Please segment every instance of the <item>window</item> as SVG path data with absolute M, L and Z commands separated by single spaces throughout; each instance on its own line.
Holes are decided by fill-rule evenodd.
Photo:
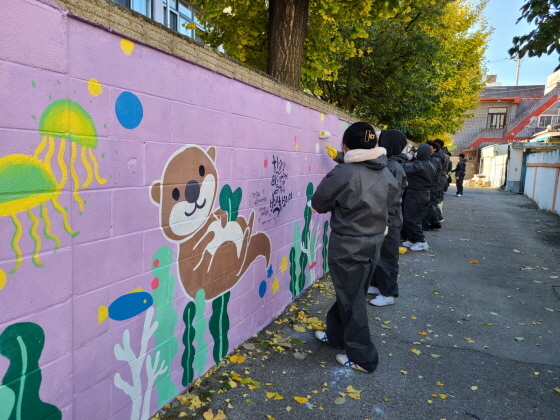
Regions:
M 503 107 L 504 108 L 489 108 L 488 113 L 487 124 L 487 128 L 496 129 L 500 129 L 504 128 L 506 120 L 507 108 Z
M 183 0 L 163 0 L 164 9 L 164 24 L 182 34 L 200 41 L 198 34 L 205 31 L 205 25 L 198 21 L 195 16 L 195 8 Z M 190 28 L 186 28 L 188 24 L 192 24 Z M 196 29 L 193 28 L 194 25 Z
M 553 125 L 553 126 L 558 124 L 560 119 L 560 116 L 556 115 L 543 115 L 539 117 L 538 126 L 538 127 L 542 127 L 545 128 L 549 125 Z
M 152 18 L 152 0 L 113 0 L 121 5 L 131 9 L 148 17 Z

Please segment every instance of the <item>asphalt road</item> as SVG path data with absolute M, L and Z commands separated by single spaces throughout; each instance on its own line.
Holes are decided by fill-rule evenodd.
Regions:
M 490 189 L 465 188 L 464 197 L 454 197 L 452 188 L 445 197 L 443 230 L 427 233 L 429 251 L 409 252 L 401 256 L 400 296 L 394 305 L 380 308 L 368 305 L 371 333 L 380 355 L 380 365 L 372 375 L 344 368 L 335 361 L 337 350 L 314 340 L 312 330 L 294 331 L 311 325 L 314 317 L 323 319 L 334 298 L 328 278 L 323 279 L 295 302 L 296 309 L 286 312 L 237 353 L 247 358 L 241 363 L 225 363 L 211 375 L 197 383 L 191 392 L 209 403 L 193 411 L 177 401 L 161 412 L 161 419 L 199 418 L 210 408 L 215 416 L 220 408 L 230 420 L 277 419 L 408 419 L 560 420 L 560 217 L 539 210 L 527 197 Z M 347 386 L 361 391 L 360 399 L 350 398 Z M 295 352 L 306 356 L 302 361 L 294 356 Z M 309 398 L 298 403 L 293 397 Z M 281 352 L 275 342 L 285 346 Z

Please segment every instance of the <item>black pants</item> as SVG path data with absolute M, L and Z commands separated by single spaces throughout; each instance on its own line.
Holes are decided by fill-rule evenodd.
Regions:
M 372 285 L 378 288 L 381 295 L 386 296 L 399 297 L 397 281 L 399 269 L 399 251 L 400 228 L 393 227 L 389 227 L 389 231 L 385 237 L 381 248 L 380 257 L 376 266 L 371 284 Z
M 428 228 L 434 225 L 439 225 L 439 221 L 440 219 L 438 209 L 438 204 L 440 200 L 439 194 L 440 192 L 439 190 L 430 191 L 430 197 L 429 208 L 427 213 L 423 221 L 423 227 Z
M 457 194 L 463 194 L 463 185 L 464 175 L 459 176 L 458 174 L 456 177 L 456 180 Z
M 402 235 L 405 240 L 408 240 L 413 243 L 418 242 L 425 242 L 425 239 L 422 228 L 422 223 L 428 212 L 430 200 L 430 192 L 407 189 L 403 212 L 403 222 Z
M 348 359 L 352 362 L 371 372 L 376 369 L 378 362 L 378 353 L 370 335 L 366 303 L 366 295 L 380 251 L 384 236 L 380 235 L 360 237 L 341 235 L 331 231 L 328 249 L 328 260 L 329 268 L 336 294 L 336 301 L 327 313 L 326 324 L 326 334 L 331 345 L 345 349 Z

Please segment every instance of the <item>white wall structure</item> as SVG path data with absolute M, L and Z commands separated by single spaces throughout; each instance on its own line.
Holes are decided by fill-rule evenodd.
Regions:
M 560 185 L 559 181 L 560 175 L 560 149 L 556 149 L 551 151 L 532 153 L 527 156 L 526 165 L 525 188 L 524 194 L 534 200 L 541 209 L 549 210 L 560 215 Z
M 486 182 L 490 182 L 484 186 L 487 186 L 497 188 L 501 187 L 506 182 L 506 178 L 508 154 L 508 144 L 496 144 L 485 147 L 481 149 L 481 157 L 482 163 L 480 172 L 486 175 Z

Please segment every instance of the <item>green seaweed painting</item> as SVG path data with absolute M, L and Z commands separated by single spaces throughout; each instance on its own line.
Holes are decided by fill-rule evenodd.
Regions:
M 58 420 L 62 419 L 62 414 L 56 406 L 44 402 L 40 399 L 39 392 L 42 380 L 42 373 L 39 365 L 39 361 L 45 342 L 45 337 L 43 329 L 35 323 L 24 322 L 10 325 L 0 335 L 0 354 L 11 361 L 0 386 L 0 420 L 35 420 L 39 419 Z
M 328 232 L 329 222 L 325 220 L 323 228 L 323 244 L 322 248 L 323 266 L 323 273 L 325 274 L 329 271 L 328 262 L 328 249 L 329 237 L 327 233 Z
M 208 353 L 207 344 L 204 335 L 208 328 L 208 324 L 204 316 L 206 306 L 204 289 L 198 289 L 194 302 L 189 302 L 185 308 L 183 318 L 185 325 L 185 330 L 183 334 L 183 341 L 185 348 L 182 359 L 183 373 L 182 385 L 187 386 L 194 378 L 194 373 L 203 374 L 206 365 L 207 351 Z M 194 344 L 196 341 L 196 349 Z
M 166 362 L 167 366 L 171 366 L 173 360 L 178 352 L 178 341 L 174 334 L 178 321 L 178 317 L 173 305 L 173 301 L 175 294 L 175 288 L 176 278 L 171 272 L 172 264 L 174 260 L 174 254 L 168 246 L 162 246 L 156 252 L 152 258 L 152 265 L 151 270 L 154 277 L 152 281 L 152 294 L 155 310 L 154 320 L 158 323 L 158 328 L 154 331 L 155 343 L 154 351 L 159 351 L 161 355 L 161 361 Z M 169 375 L 161 375 L 155 385 L 158 395 L 158 406 L 162 406 L 178 394 L 179 390 Z
M 195 337 L 195 331 L 193 324 L 196 312 L 196 307 L 195 303 L 191 301 L 186 306 L 183 315 L 183 319 L 185 326 L 182 340 L 185 347 L 181 362 L 183 368 L 182 385 L 185 387 L 189 385 L 194 378 L 194 371 L 193 364 L 196 350 L 193 344 Z
M 300 238 L 299 221 L 295 222 L 293 242 L 289 257 L 290 265 L 290 283 L 289 288 L 292 294 L 292 300 L 302 292 L 305 287 L 305 281 L 306 275 L 309 280 L 310 285 L 315 279 L 315 267 L 317 263 L 316 252 L 321 246 L 317 241 L 317 233 L 314 232 L 314 224 L 312 220 L 312 213 L 310 201 L 314 191 L 314 187 L 311 182 L 307 185 L 306 192 L 307 201 L 304 211 L 304 225 Z M 306 268 L 310 269 L 306 274 Z
M 227 311 L 230 295 L 229 291 L 213 300 L 212 305 L 212 314 L 210 320 L 210 331 L 214 341 L 213 357 L 216 364 L 218 363 L 227 355 L 229 346 L 228 336 L 229 326 L 229 316 Z
M 195 298 L 196 310 L 196 320 L 194 324 L 195 335 L 195 339 L 197 351 L 194 358 L 194 364 L 193 364 L 195 372 L 200 375 L 204 373 L 204 369 L 206 364 L 207 353 L 208 353 L 207 343 L 204 337 L 208 327 L 208 322 L 204 316 L 206 308 L 205 293 L 204 289 L 199 289 L 196 294 Z

